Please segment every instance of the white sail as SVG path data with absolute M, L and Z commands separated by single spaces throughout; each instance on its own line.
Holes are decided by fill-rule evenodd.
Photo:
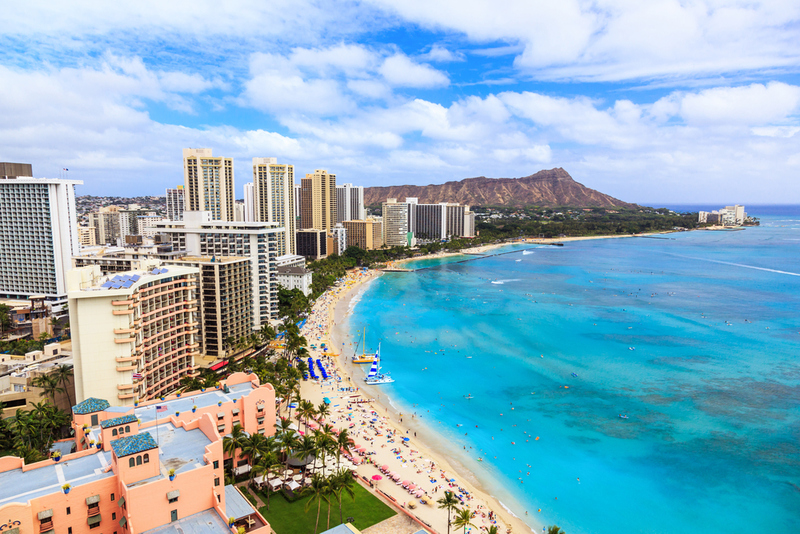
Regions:
M 377 376 L 379 371 L 379 360 L 380 344 L 379 348 L 376 353 L 370 369 L 367 376 L 367 380 L 373 378 Z

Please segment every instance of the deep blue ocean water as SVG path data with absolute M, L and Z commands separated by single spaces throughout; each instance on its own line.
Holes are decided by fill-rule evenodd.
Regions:
M 352 337 L 368 324 L 368 347 L 381 341 L 384 367 L 397 381 L 380 388 L 402 412 L 415 412 L 441 435 L 450 454 L 475 473 L 486 488 L 532 525 L 557 523 L 569 533 L 800 532 L 800 208 L 783 208 L 776 214 L 747 210 L 760 217 L 763 226 L 735 232 L 690 232 L 667 235 L 668 239 L 632 238 L 569 242 L 563 247 L 510 246 L 500 250 L 514 252 L 473 261 L 433 260 L 414 265 L 431 267 L 411 273 L 387 273 L 368 287 L 349 320 Z

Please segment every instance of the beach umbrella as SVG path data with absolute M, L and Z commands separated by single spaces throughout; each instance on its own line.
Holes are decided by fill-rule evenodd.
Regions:
M 381 475 L 377 475 L 377 474 L 372 476 L 372 479 L 376 481 L 382 480 L 383 477 Z
M 411 439 L 407 437 L 403 437 L 402 439 L 407 442 Z
M 408 490 L 411 491 L 415 490 L 418 487 L 414 484 L 412 483 L 408 485 Z
M 405 487 L 409 486 L 410 482 L 406 480 L 402 481 L 401 485 L 404 487 Z
M 388 471 L 389 469 L 388 465 L 382 465 L 380 469 L 383 471 Z
M 420 490 L 418 490 L 413 494 L 417 497 L 420 498 L 424 495 L 424 491 Z

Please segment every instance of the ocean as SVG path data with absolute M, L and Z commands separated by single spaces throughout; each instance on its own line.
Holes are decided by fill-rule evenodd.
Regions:
M 380 340 L 383 366 L 397 381 L 379 388 L 402 413 L 414 413 L 436 433 L 445 452 L 474 473 L 484 487 L 530 525 L 560 525 L 567 534 L 633 532 L 662 533 L 707 532 L 797 532 L 800 527 L 800 207 L 755 210 L 763 225 L 739 231 L 674 233 L 656 238 L 624 238 L 568 242 L 563 246 L 510 245 L 485 258 L 462 257 L 416 262 L 413 273 L 386 273 L 365 290 L 349 319 L 348 329 L 354 339 L 366 324 L 368 346 L 372 351 Z

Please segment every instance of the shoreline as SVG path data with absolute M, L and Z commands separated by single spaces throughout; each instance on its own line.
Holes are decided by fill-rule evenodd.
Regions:
M 652 232 L 637 234 L 610 235 L 581 236 L 557 238 L 526 238 L 508 242 L 487 244 L 463 249 L 457 252 L 440 252 L 409 258 L 405 258 L 387 263 L 387 269 L 396 268 L 402 268 L 402 264 L 412 261 L 418 261 L 431 259 L 444 258 L 463 255 L 474 255 L 487 254 L 495 249 L 516 244 L 529 244 L 534 245 L 539 244 L 550 245 L 556 243 L 560 243 L 589 240 L 630 238 L 655 236 L 676 233 L 680 231 L 668 230 L 666 231 Z
M 331 401 L 331 413 L 326 421 L 338 428 L 349 428 L 357 445 L 366 447 L 374 464 L 362 464 L 357 470 L 358 475 L 369 478 L 379 473 L 378 467 L 385 465 L 426 491 L 429 505 L 418 504 L 411 513 L 431 525 L 433 530 L 440 533 L 447 532 L 447 514 L 434 502 L 443 496 L 444 491 L 457 489 L 446 485 L 450 479 L 455 479 L 458 487 L 465 490 L 469 498 L 463 503 L 478 514 L 472 519 L 479 531 L 490 524 L 488 511 L 491 511 L 499 531 L 534 532 L 543 525 L 531 526 L 513 513 L 506 502 L 493 495 L 485 488 L 476 474 L 455 457 L 447 457 L 442 448 L 448 440 L 432 426 L 414 416 L 403 415 L 386 395 L 381 395 L 378 388 L 363 385 L 361 366 L 347 360 L 353 348 L 346 329 L 352 309 L 372 282 L 383 274 L 379 271 L 369 271 L 366 275 L 360 271 L 353 280 L 350 273 L 344 284 L 319 298 L 312 311 L 313 321 L 309 320 L 303 331 L 310 345 L 325 344 L 335 348 L 339 356 L 331 356 L 318 349 L 310 351 L 314 357 L 327 361 L 330 376 L 338 375 L 341 379 L 340 386 L 358 388 L 358 391 L 336 392 L 336 381 L 323 383 L 310 380 L 301 383 L 302 396 L 318 405 L 326 395 Z M 378 489 L 397 499 L 397 505 L 418 501 L 403 489 L 384 476 L 376 485 Z M 367 402 L 355 405 L 355 410 L 346 409 L 346 401 L 353 394 Z M 410 445 L 405 448 L 399 439 L 408 436 Z M 378 421 L 364 426 L 365 416 Z M 413 467 L 416 473 L 409 473 L 407 467 Z M 357 413 L 360 408 L 366 408 L 366 413 Z M 349 412 L 358 415 L 347 418 Z M 392 449 L 401 451 L 396 456 Z M 354 420 L 362 426 L 354 426 Z M 375 430 L 383 435 L 374 435 Z

